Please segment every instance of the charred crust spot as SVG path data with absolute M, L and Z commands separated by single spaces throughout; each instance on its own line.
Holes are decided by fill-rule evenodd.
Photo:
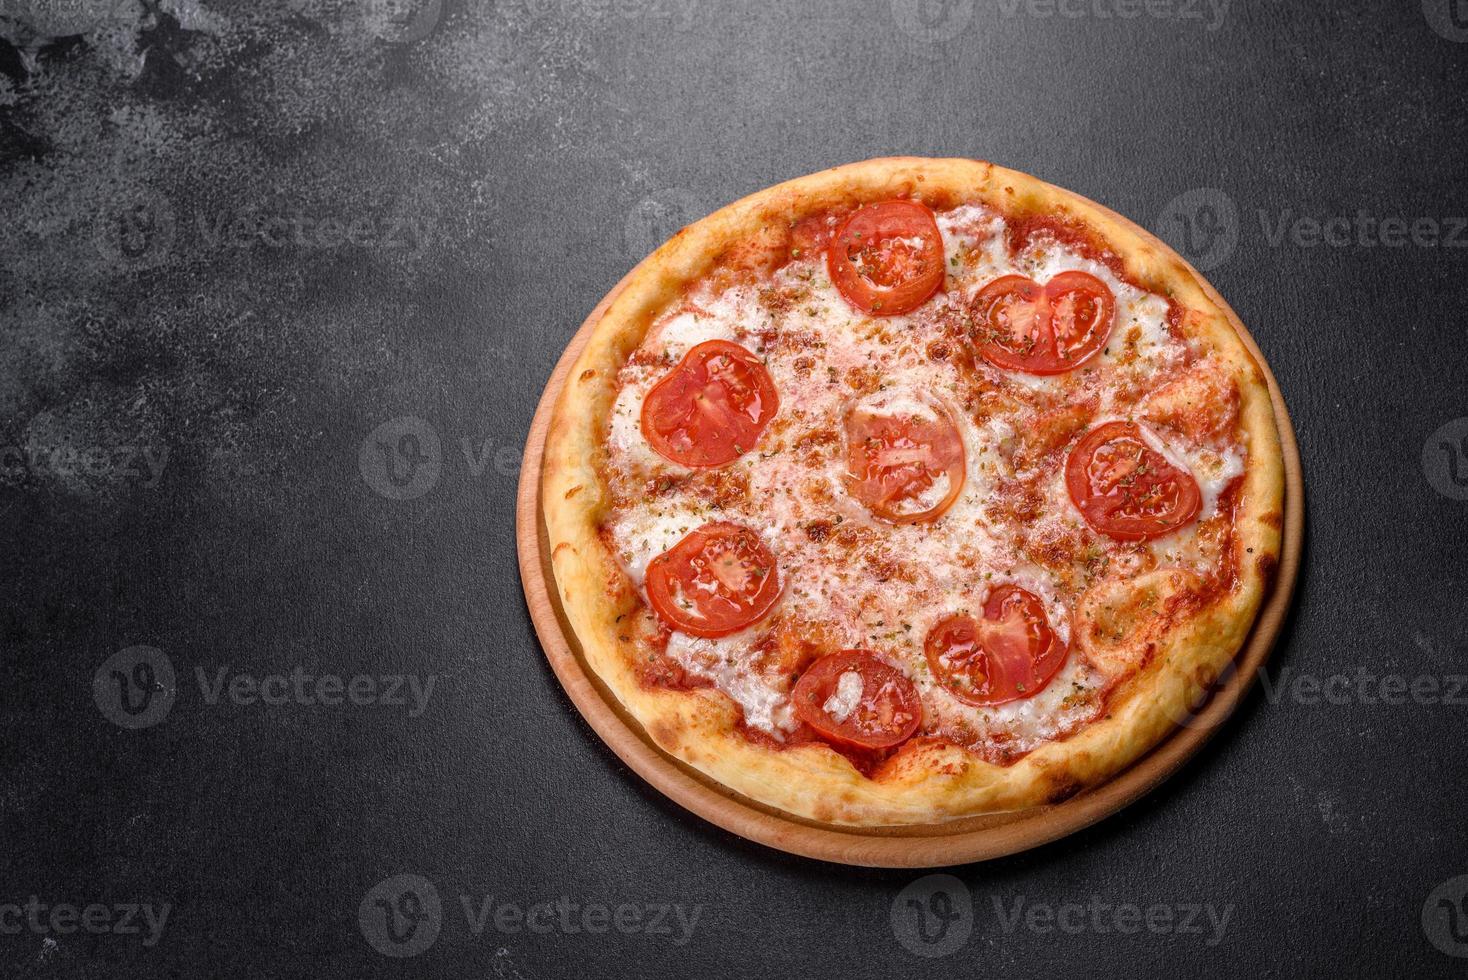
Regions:
M 1256 567 L 1266 589 L 1272 588 L 1278 569 L 1278 558 L 1272 554 L 1259 555 L 1256 561 Z
M 593 369 L 588 369 L 579 374 L 579 379 L 582 383 L 588 381 L 595 377 L 597 372 Z
M 1283 516 L 1281 512 L 1277 511 L 1270 511 L 1260 515 L 1259 522 L 1276 530 L 1281 530 L 1283 523 Z
M 584 489 L 584 485 L 577 485 L 567 490 L 563 498 L 568 500 L 574 497 Z
M 1200 664 L 1193 670 L 1193 679 L 1196 686 L 1203 692 L 1210 692 L 1219 678 L 1219 672 L 1210 665 L 1206 664 Z
M 1084 789 L 1084 784 L 1073 776 L 1066 774 L 1055 777 L 1046 797 L 1046 802 L 1050 804 L 1060 804 L 1074 797 Z
M 679 726 L 660 720 L 656 720 L 651 723 L 648 728 L 649 733 L 655 742 L 661 747 L 670 751 L 676 750 L 681 743 Z

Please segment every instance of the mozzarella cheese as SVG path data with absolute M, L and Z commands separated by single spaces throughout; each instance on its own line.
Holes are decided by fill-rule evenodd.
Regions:
M 850 670 L 842 673 L 833 692 L 823 704 L 823 710 L 834 720 L 839 723 L 844 723 L 856 709 L 863 692 L 863 682 L 860 674 Z

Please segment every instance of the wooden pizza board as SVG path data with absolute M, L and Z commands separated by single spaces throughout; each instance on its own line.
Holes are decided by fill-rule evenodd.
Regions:
M 725 788 L 659 749 L 586 665 L 558 600 L 540 502 L 542 463 L 549 420 L 571 367 L 600 319 L 632 272 L 600 301 L 571 340 L 548 381 L 527 436 L 518 491 L 516 529 L 520 575 L 532 621 L 552 669 L 583 718 L 619 758 L 657 790 L 691 812 L 732 833 L 782 851 L 830 862 L 869 867 L 922 868 L 954 865 L 1002 857 L 1053 841 L 1098 822 L 1151 791 L 1198 751 L 1244 697 L 1265 662 L 1286 617 L 1300 564 L 1304 524 L 1303 478 L 1298 446 L 1281 392 L 1263 356 L 1242 322 L 1206 279 L 1193 272 L 1205 291 L 1224 311 L 1265 374 L 1271 394 L 1285 465 L 1285 499 L 1282 553 L 1276 581 L 1245 644 L 1209 699 L 1155 748 L 1113 778 L 1060 804 L 923 825 L 871 828 L 845 828 L 821 824 L 760 804 Z M 1164 249 L 1168 247 L 1118 214 L 1116 218 Z

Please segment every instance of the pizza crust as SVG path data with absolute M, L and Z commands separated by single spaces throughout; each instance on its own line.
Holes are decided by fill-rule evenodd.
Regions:
M 762 190 L 682 230 L 635 269 L 594 329 L 563 390 L 547 435 L 541 497 L 557 588 L 565 615 L 590 671 L 661 749 L 724 787 L 766 806 L 822 823 L 865 827 L 925 823 L 1059 802 L 1118 773 L 1162 740 L 1232 660 L 1244 642 L 1278 565 L 1282 522 L 1283 464 L 1268 386 L 1217 294 L 1166 246 L 1121 217 L 1062 189 L 989 163 L 956 159 L 883 158 L 836 168 Z M 1240 432 L 1249 457 L 1233 530 L 1235 581 L 1221 599 L 1203 608 L 1172 608 L 1145 664 L 1111 692 L 1104 716 L 1064 740 L 1046 743 L 1008 766 L 995 765 L 952 743 L 915 739 L 870 778 L 821 743 L 782 748 L 751 740 L 738 730 L 739 709 L 714 689 L 678 690 L 645 685 L 632 666 L 638 643 L 622 625 L 642 604 L 637 592 L 599 534 L 610 500 L 600 472 L 604 428 L 617 394 L 617 372 L 659 315 L 692 284 L 724 262 L 757 261 L 762 249 L 783 250 L 787 228 L 806 214 L 894 197 L 914 197 L 936 208 L 982 202 L 1008 219 L 1054 219 L 1116 255 L 1126 278 L 1153 293 L 1170 297 L 1188 311 L 1186 329 L 1232 367 L 1240 398 Z

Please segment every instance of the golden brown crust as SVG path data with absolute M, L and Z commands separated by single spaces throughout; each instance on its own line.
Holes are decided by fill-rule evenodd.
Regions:
M 1062 189 L 988 163 L 956 159 L 886 158 L 835 168 L 760 191 L 684 229 L 635 269 L 600 321 L 571 373 L 550 424 L 541 493 L 558 593 L 587 664 L 661 748 L 724 786 L 760 803 L 815 821 L 860 826 L 915 824 L 1056 802 L 1116 774 L 1159 742 L 1229 663 L 1248 634 L 1279 560 L 1284 468 L 1267 383 L 1211 289 L 1169 248 L 1117 215 Z M 618 371 L 660 313 L 700 279 L 750 241 L 782 241 L 791 223 L 808 214 L 899 196 L 915 197 L 938 209 L 962 203 L 983 203 L 1013 220 L 1054 220 L 1109 252 L 1123 277 L 1187 310 L 1185 329 L 1232 367 L 1241 402 L 1239 426 L 1249 459 L 1235 512 L 1233 547 L 1234 581 L 1216 602 L 1175 610 L 1143 666 L 1111 692 L 1106 715 L 1065 740 L 1047 743 L 1008 766 L 995 765 L 958 746 L 933 739 L 915 740 L 870 778 L 857 771 L 845 758 L 818 742 L 781 749 L 751 740 L 738 730 L 739 711 L 730 700 L 712 689 L 680 690 L 645 685 L 632 666 L 639 639 L 626 634 L 641 600 L 598 533 L 610 499 L 602 476 L 604 426 L 616 395 Z M 1167 595 L 1166 571 L 1131 585 Z

